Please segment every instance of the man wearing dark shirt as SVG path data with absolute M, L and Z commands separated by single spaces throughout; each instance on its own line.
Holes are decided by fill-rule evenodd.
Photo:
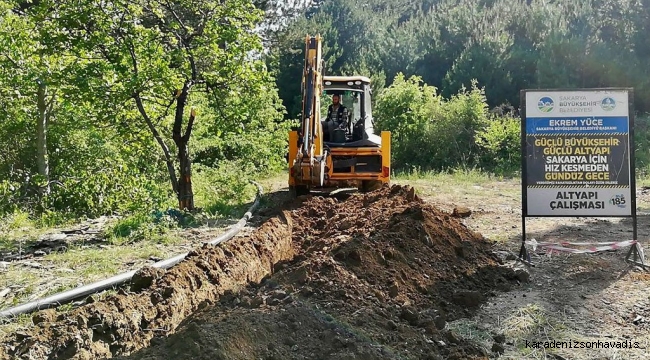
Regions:
M 347 127 L 348 115 L 348 110 L 345 106 L 340 103 L 340 95 L 334 94 L 332 97 L 332 104 L 328 108 L 328 112 L 327 116 L 326 121 L 332 121 L 334 125 L 334 129 L 340 126 L 345 129 Z

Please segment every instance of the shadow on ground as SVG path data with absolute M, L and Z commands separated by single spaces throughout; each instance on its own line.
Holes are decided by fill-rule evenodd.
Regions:
M 319 290 L 316 285 L 299 288 L 287 281 L 268 281 L 260 286 L 253 285 L 241 293 L 226 296 L 217 304 L 190 315 L 169 338 L 162 334 L 151 341 L 151 346 L 128 356 L 115 358 L 124 360 L 179 359 L 386 359 L 470 359 L 489 354 L 491 347 L 481 348 L 463 340 L 454 333 L 444 330 L 445 322 L 472 316 L 495 295 L 512 287 L 508 280 L 494 278 L 503 269 L 487 266 L 477 270 L 474 274 L 455 280 L 442 280 L 424 291 L 429 294 L 426 300 L 411 304 L 397 304 L 387 299 L 388 295 L 378 295 L 368 291 L 363 300 L 354 296 L 354 285 L 342 282 Z M 498 290 L 476 292 L 475 288 L 485 288 L 486 284 L 494 284 Z
M 640 268 L 625 261 L 629 248 L 582 254 L 558 253 L 549 254 L 541 247 L 534 251 L 529 247 L 534 268 L 519 264 L 515 266 L 527 269 L 530 275 L 529 282 L 523 287 L 489 302 L 470 322 L 461 322 L 454 324 L 454 328 L 468 338 L 474 338 L 487 328 L 498 329 L 507 339 L 505 359 L 611 359 L 620 358 L 633 359 L 648 358 L 648 349 L 623 349 L 603 346 L 603 342 L 610 342 L 614 345 L 648 341 L 649 326 L 645 319 L 650 316 L 650 302 L 645 289 L 650 283 L 650 276 Z M 534 225 L 526 238 L 544 242 L 618 242 L 632 239 L 632 219 L 579 219 L 563 220 L 564 224 L 550 225 L 549 219 L 541 220 L 531 219 L 526 222 Z M 647 249 L 647 239 L 650 234 L 650 216 L 642 215 L 638 217 L 638 237 L 643 247 Z M 507 247 L 516 255 L 521 243 L 520 235 L 509 239 Z M 561 342 L 558 348 L 535 348 L 534 342 Z M 566 246 L 584 250 L 587 246 Z

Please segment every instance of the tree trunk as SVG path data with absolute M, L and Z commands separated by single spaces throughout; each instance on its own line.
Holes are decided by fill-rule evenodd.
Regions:
M 49 166 L 47 148 L 47 128 L 48 116 L 47 111 L 48 105 L 46 101 L 46 87 L 45 83 L 39 80 L 38 82 L 37 101 L 38 114 L 37 127 L 37 161 L 38 173 L 45 178 L 46 184 L 45 188 L 40 188 L 39 191 L 43 194 L 50 194 L 49 175 Z
M 188 144 L 184 137 L 177 142 L 179 163 L 180 165 L 180 176 L 178 184 L 178 192 L 179 208 L 182 210 L 186 210 L 190 211 L 194 209 L 193 194 L 191 178 L 191 160 L 189 156 Z
M 181 135 L 184 110 L 192 83 L 191 81 L 186 82 L 177 99 L 177 103 L 172 136 L 178 150 L 178 157 L 180 170 L 177 193 L 180 209 L 190 211 L 194 210 L 193 192 L 191 178 L 191 160 L 189 155 L 188 144 L 190 139 L 194 121 L 195 121 L 195 111 L 192 107 L 187 127 L 185 133 Z

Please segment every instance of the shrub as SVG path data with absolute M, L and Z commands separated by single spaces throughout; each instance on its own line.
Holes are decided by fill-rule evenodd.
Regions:
M 521 119 L 507 115 L 505 116 L 495 116 L 490 120 L 485 128 L 478 132 L 476 140 L 477 145 L 482 149 L 481 160 L 481 166 L 495 172 L 504 173 L 509 173 L 520 169 L 521 163 Z
M 406 79 L 402 74 L 398 74 L 392 85 L 384 90 L 378 98 L 375 113 L 377 130 L 388 130 L 392 132 L 393 165 L 397 169 L 408 169 L 419 168 L 423 170 L 433 170 L 446 169 L 479 162 L 481 149 L 475 142 L 476 134 L 488 125 L 488 110 L 484 92 L 473 82 L 471 91 L 464 88 L 450 99 L 446 100 L 436 93 L 436 88 L 422 83 L 421 79 L 416 76 Z

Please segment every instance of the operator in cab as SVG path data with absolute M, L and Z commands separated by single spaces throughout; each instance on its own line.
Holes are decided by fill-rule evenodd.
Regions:
M 334 94 L 332 97 L 332 104 L 329 105 L 327 114 L 326 121 L 331 121 L 335 124 L 334 128 L 340 127 L 344 129 L 347 128 L 348 114 L 348 110 L 345 106 L 340 103 L 340 94 Z

